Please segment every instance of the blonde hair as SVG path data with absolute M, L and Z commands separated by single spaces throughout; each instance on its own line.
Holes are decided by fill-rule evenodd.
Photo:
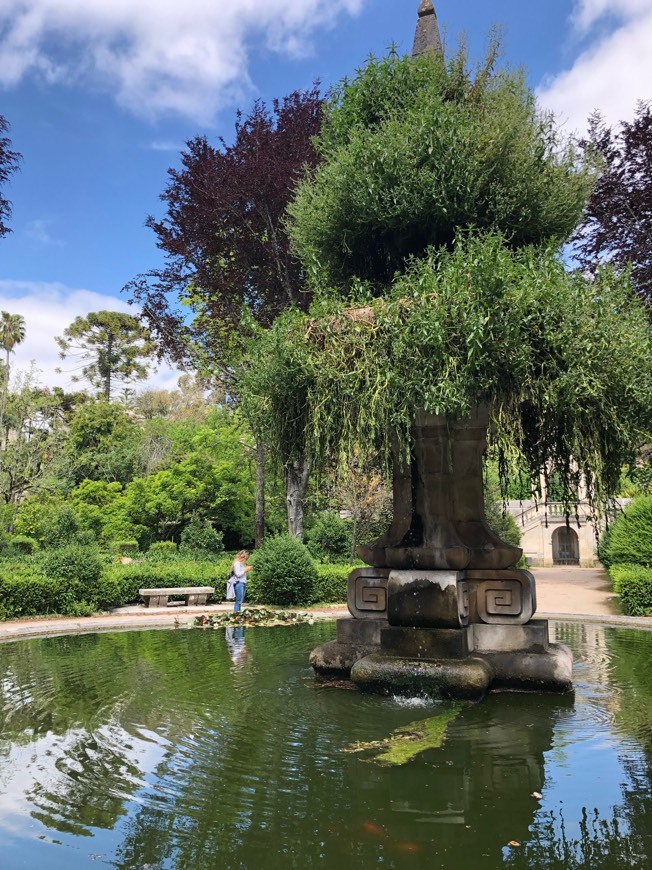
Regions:
M 245 550 L 241 550 L 236 556 L 234 560 L 235 561 L 241 561 L 239 562 L 245 561 L 250 556 L 249 551 Z

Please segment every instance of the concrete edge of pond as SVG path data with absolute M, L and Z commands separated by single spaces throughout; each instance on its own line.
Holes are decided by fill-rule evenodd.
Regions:
M 232 612 L 232 604 L 187 607 L 147 608 L 141 606 L 135 606 L 120 608 L 113 612 L 86 617 L 38 617 L 0 622 L 0 642 L 20 639 L 49 637 L 53 636 L 121 631 L 132 631 L 158 629 L 183 628 L 194 618 L 203 614 L 227 613 Z M 309 613 L 317 620 L 321 621 L 340 618 L 348 615 L 346 608 L 294 608 L 297 612 Z
M 206 607 L 176 607 L 148 609 L 136 606 L 123 608 L 111 613 L 87 617 L 49 617 L 7 621 L 0 623 L 0 642 L 31 638 L 116 631 L 131 631 L 156 629 L 183 628 L 195 617 L 204 613 L 229 613 L 232 609 L 231 605 L 213 605 Z M 634 617 L 614 615 L 596 615 L 576 613 L 558 613 L 540 612 L 536 618 L 554 621 L 601 624 L 616 627 L 631 628 L 652 631 L 652 617 Z M 344 607 L 296 609 L 300 612 L 310 613 L 316 620 L 323 621 L 339 619 L 350 615 Z

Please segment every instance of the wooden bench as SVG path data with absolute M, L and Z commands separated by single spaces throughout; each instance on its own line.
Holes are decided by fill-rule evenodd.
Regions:
M 185 587 L 169 588 L 139 589 L 139 595 L 143 601 L 146 607 L 164 607 L 168 606 L 168 598 L 171 596 L 179 596 L 184 598 L 185 606 L 201 605 L 205 605 L 209 596 L 215 592 L 213 587 L 205 586 L 203 587 Z

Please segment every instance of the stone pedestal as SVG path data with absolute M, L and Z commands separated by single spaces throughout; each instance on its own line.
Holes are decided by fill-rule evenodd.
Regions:
M 359 610 L 355 617 L 337 621 L 337 639 L 313 650 L 309 661 L 317 673 L 328 676 L 348 677 L 365 691 L 394 694 L 421 694 L 453 698 L 478 699 L 491 690 L 566 692 L 572 690 L 572 657 L 567 647 L 549 642 L 547 621 L 532 619 L 535 607 L 534 578 L 528 571 L 513 569 L 485 573 L 481 572 L 417 572 L 385 571 L 382 577 L 368 569 L 357 569 L 349 579 L 349 598 L 375 609 Z M 384 600 L 388 605 L 382 611 L 377 604 Z M 366 583 L 371 582 L 369 595 L 365 594 Z
M 353 570 L 348 581 L 348 607 L 353 619 L 338 620 L 336 640 L 312 651 L 310 662 L 317 673 L 350 677 L 362 690 L 387 693 L 436 695 L 461 698 L 478 698 L 491 689 L 564 692 L 572 689 L 572 657 L 566 646 L 549 644 L 547 622 L 532 619 L 536 610 L 535 582 L 532 573 L 514 567 L 522 551 L 498 539 L 485 523 L 481 459 L 486 446 L 487 409 L 477 407 L 468 421 L 453 422 L 421 412 L 415 420 L 410 464 L 403 462 L 398 447 L 394 447 L 394 516 L 388 533 L 358 551 L 370 567 Z

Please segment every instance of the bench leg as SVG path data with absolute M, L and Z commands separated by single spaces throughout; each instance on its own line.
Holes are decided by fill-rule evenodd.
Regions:
M 149 608 L 150 607 L 166 607 L 168 603 L 168 596 L 166 595 L 164 596 L 148 596 L 145 601 L 145 606 Z
M 207 601 L 208 595 L 206 594 L 193 594 L 185 596 L 185 602 L 186 606 L 192 606 L 205 605 Z

